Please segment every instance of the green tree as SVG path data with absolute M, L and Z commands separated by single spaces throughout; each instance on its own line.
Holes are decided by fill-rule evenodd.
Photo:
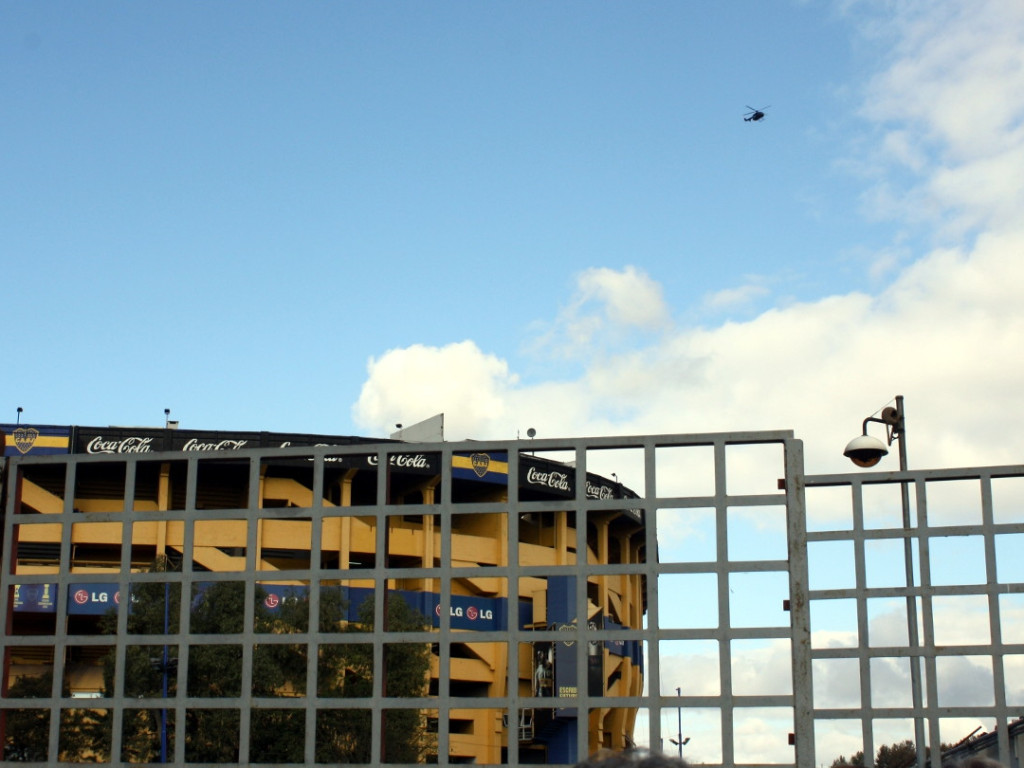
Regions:
M 110 718 L 106 709 L 70 709 L 61 711 L 58 746 L 58 760 L 65 762 L 105 762 L 110 743 Z M 9 709 L 6 714 L 3 759 L 10 762 L 47 761 L 49 739 L 50 709 Z M 8 689 L 7 698 L 50 698 L 52 690 L 53 672 L 47 672 L 43 675 L 19 677 Z M 66 697 L 69 693 L 65 685 L 61 693 Z
M 187 710 L 184 736 L 186 760 L 193 762 L 236 762 L 238 758 L 240 715 L 238 709 L 202 708 L 191 707 Z M 189 697 L 218 698 L 242 696 L 242 645 L 232 644 L 191 645 L 189 651 L 187 691 Z M 241 582 L 214 582 L 194 591 L 190 624 L 190 633 L 216 635 L 241 633 L 244 625 L 245 585 Z
M 917 756 L 915 744 L 908 740 L 890 745 L 884 745 L 879 748 L 875 761 L 876 768 L 908 768 L 915 764 Z
M 61 711 L 58 753 L 58 759 L 65 762 L 94 763 L 108 762 L 111 742 L 111 720 L 109 712 L 104 709 L 70 709 Z
M 3 751 L 4 761 L 30 762 L 47 760 L 49 732 L 50 713 L 48 709 L 15 709 L 7 711 L 5 725 L 5 737 Z M 51 695 L 53 679 L 51 671 L 43 675 L 18 677 L 8 690 L 7 696 L 11 698 L 47 698 Z
M 255 707 L 250 712 L 249 750 L 254 762 L 299 763 L 304 759 L 305 711 L 285 706 L 288 698 L 307 694 L 307 644 L 285 641 L 281 636 L 310 630 L 308 596 L 285 596 L 273 611 L 266 607 L 267 590 L 257 585 L 254 596 L 254 631 L 268 639 L 253 645 L 251 691 L 243 691 L 242 644 L 230 640 L 188 646 L 187 697 L 198 699 L 241 698 L 244 707 L 248 696 L 282 699 L 281 708 Z M 133 586 L 127 623 L 130 636 L 153 635 L 153 644 L 133 643 L 124 647 L 124 696 L 157 699 L 177 696 L 177 647 L 160 643 L 160 636 L 179 632 L 181 584 L 141 581 Z M 373 644 L 357 641 L 374 627 L 374 599 L 361 603 L 356 622 L 345 622 L 347 607 L 339 589 L 323 589 L 320 594 L 319 632 L 344 642 L 317 644 L 317 695 L 322 698 L 370 698 L 373 690 Z M 186 761 L 211 763 L 238 762 L 240 709 L 205 707 L 191 700 L 178 736 L 184 740 Z M 371 712 L 367 709 L 319 709 L 316 722 L 316 762 L 369 762 L 371 752 Z M 238 581 L 219 581 L 195 586 L 190 597 L 190 635 L 237 635 L 244 631 L 245 583 Z M 158 762 L 162 750 L 173 756 L 174 725 L 166 708 L 155 707 L 125 711 L 121 759 L 132 762 Z M 388 697 L 424 696 L 429 680 L 430 644 L 385 644 L 383 686 Z M 388 762 L 420 762 L 434 746 L 419 709 L 388 709 L 383 727 Z M 387 605 L 386 626 L 390 631 L 418 631 L 428 626 L 428 621 L 397 594 L 390 594 Z M 91 715 L 82 719 L 80 752 L 107 755 L 110 745 L 109 731 Z M 113 652 L 103 661 L 106 692 L 114 691 L 115 661 Z M 102 622 L 102 632 L 117 632 L 117 615 L 112 612 Z M 164 558 L 152 563 L 151 572 L 169 571 L 171 564 Z
M 176 696 L 178 651 L 176 646 L 131 644 L 125 647 L 123 694 L 129 698 L 166 698 Z M 140 582 L 132 585 L 127 620 L 128 635 L 153 635 L 176 634 L 179 629 L 180 584 L 165 582 Z M 122 759 L 134 762 L 157 762 L 163 750 L 169 755 L 173 753 L 173 712 L 163 708 L 127 710 L 124 718 L 122 734 Z M 110 652 L 104 659 L 104 686 L 108 696 L 114 689 L 115 655 Z M 117 632 L 117 612 L 112 610 L 101 619 L 101 631 L 109 635 Z M 175 569 L 169 558 L 159 557 L 149 566 L 149 572 L 166 572 Z
M 909 768 L 916 763 L 917 754 L 915 744 L 910 740 L 903 741 L 879 747 L 874 763 L 876 768 Z M 840 768 L 844 766 L 852 766 L 859 767 L 865 765 L 863 751 L 857 751 L 849 759 L 841 755 L 832 762 L 831 768 Z
M 354 642 L 336 646 L 321 646 L 321 656 L 318 660 L 318 694 L 322 697 L 369 698 L 373 691 L 373 653 L 371 644 Z M 371 711 L 362 709 L 323 710 L 317 716 L 316 762 L 369 763 L 371 758 Z M 384 693 L 390 697 L 417 697 L 425 694 L 429 680 L 430 652 L 428 644 L 402 644 L 384 645 Z M 422 712 L 407 708 L 386 710 L 383 725 L 385 760 L 395 763 L 421 763 L 436 746 L 427 729 Z M 427 620 L 396 593 L 388 596 L 385 625 L 389 631 L 418 631 L 427 627 Z M 345 634 L 373 631 L 375 603 L 371 596 L 358 607 L 358 622 L 345 628 Z M 320 631 L 329 631 L 322 623 Z
M 864 765 L 863 756 L 863 751 L 859 751 L 855 753 L 848 759 L 843 754 L 833 760 L 830 768 L 843 768 L 846 766 L 852 766 L 855 768 L 860 768 Z

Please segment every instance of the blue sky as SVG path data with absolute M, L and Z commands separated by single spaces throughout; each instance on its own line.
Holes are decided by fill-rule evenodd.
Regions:
M 19 332 L 12 338 L 22 374 L 4 384 L 9 411 L 22 404 L 30 420 L 53 423 L 159 423 L 166 406 L 188 427 L 363 432 L 378 426 L 351 418 L 371 358 L 415 343 L 438 347 L 466 340 L 510 362 L 525 384 L 578 376 L 578 363 L 536 354 L 533 339 L 571 300 L 577 276 L 588 269 L 634 266 L 661 286 L 669 315 L 688 325 L 716 325 L 730 318 L 747 319 L 774 305 L 874 287 L 861 254 L 886 249 L 898 226 L 862 214 L 863 180 L 844 163 L 869 136 L 858 97 L 879 53 L 856 26 L 875 12 L 870 6 L 845 12 L 831 3 L 306 3 L 112 3 L 7 3 L 0 11 L 0 139 L 7 149 L 0 164 L 0 249 Z M 745 302 L 708 306 L 705 296 L 746 286 Z M 767 121 L 743 123 L 746 106 L 770 106 Z

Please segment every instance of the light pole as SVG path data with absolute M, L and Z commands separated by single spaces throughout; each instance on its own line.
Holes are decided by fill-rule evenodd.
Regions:
M 677 744 L 678 750 L 678 756 L 682 758 L 682 748 L 683 744 L 681 728 L 681 687 L 676 687 L 677 697 L 680 697 L 680 701 L 677 702 L 677 724 L 678 728 L 677 735 L 678 740 Z
M 680 697 L 680 701 L 677 704 L 677 722 L 678 728 L 677 739 L 669 739 L 670 743 L 677 745 L 679 758 L 682 758 L 682 747 L 690 741 L 689 737 L 685 738 L 682 737 L 681 724 L 681 712 L 682 708 L 681 703 L 681 688 L 676 687 L 677 697 Z
M 898 440 L 899 469 L 902 474 L 908 471 L 904 398 L 898 394 L 895 398 L 895 407 L 887 407 L 882 410 L 881 417 L 869 417 L 863 420 L 862 435 L 850 441 L 843 454 L 860 467 L 874 467 L 888 452 L 888 446 Z M 920 648 L 913 557 L 913 545 L 910 534 L 912 526 L 911 521 L 909 489 L 907 479 L 900 479 L 905 569 L 907 590 L 906 604 L 909 642 L 912 649 Z M 909 660 L 913 702 L 917 766 L 923 768 L 925 761 L 925 740 L 923 719 L 920 714 L 923 705 L 920 665 L 920 655 L 911 655 Z M 887 444 L 867 434 L 868 423 L 880 423 L 886 425 Z

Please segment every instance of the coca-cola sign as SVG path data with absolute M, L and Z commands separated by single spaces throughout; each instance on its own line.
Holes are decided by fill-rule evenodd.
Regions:
M 524 455 L 520 457 L 519 484 L 522 491 L 538 494 L 542 497 L 551 496 L 562 498 L 571 498 L 575 493 L 575 468 L 559 462 L 545 460 L 531 456 Z
M 118 437 L 98 435 L 89 440 L 86 445 L 86 452 L 90 454 L 119 454 L 150 453 L 156 450 L 153 437 L 134 436 Z M 225 451 L 241 449 L 248 444 L 248 440 L 232 439 L 227 439 L 207 441 L 191 438 L 179 447 L 181 451 Z
M 564 492 L 570 492 L 569 474 L 552 470 L 548 471 L 539 470 L 537 467 L 532 466 L 527 470 L 526 477 L 526 482 L 531 485 L 543 487 Z
M 616 497 L 615 489 L 607 485 L 593 482 L 588 478 L 586 482 L 586 497 L 592 499 L 610 499 Z
M 438 471 L 437 455 L 431 454 L 388 454 L 387 463 L 390 468 L 407 472 L 414 472 L 418 474 L 430 474 Z M 367 466 L 376 467 L 380 465 L 380 460 L 376 454 L 371 454 L 367 459 Z
M 227 439 L 208 442 L 203 442 L 194 438 L 187 441 L 182 447 L 182 451 L 206 451 L 237 450 L 243 448 L 248 444 L 248 440 L 239 440 Z
M 407 469 L 426 469 L 430 466 L 426 455 L 422 454 L 389 454 L 388 464 L 392 467 Z M 372 455 L 368 457 L 368 464 L 371 466 L 379 466 L 379 461 L 378 456 Z
M 98 428 L 85 427 L 74 427 L 74 447 L 73 452 L 100 454 L 151 453 L 167 451 L 185 452 L 234 451 L 242 449 L 302 446 L 346 445 L 375 442 L 367 438 L 339 437 L 283 433 L 192 430 L 181 430 L 169 428 L 123 427 Z M 363 462 L 365 467 L 365 457 L 360 457 Z
M 120 438 L 97 436 L 89 441 L 86 446 L 86 452 L 90 454 L 117 454 L 148 453 L 152 452 L 152 437 L 131 436 Z

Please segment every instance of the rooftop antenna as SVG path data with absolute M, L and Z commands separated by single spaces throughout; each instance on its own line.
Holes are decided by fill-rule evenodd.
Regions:
M 23 412 L 23 408 L 19 406 L 18 408 L 17 406 L 17 420 L 16 424 L 20 427 L 20 421 L 21 415 Z

